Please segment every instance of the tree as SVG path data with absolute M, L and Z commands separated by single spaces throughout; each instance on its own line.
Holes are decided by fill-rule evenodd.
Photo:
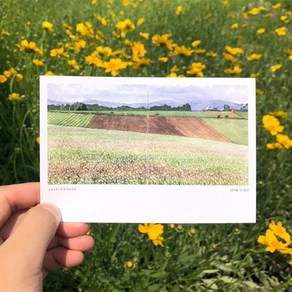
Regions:
M 75 111 L 86 111 L 88 110 L 86 105 L 85 104 L 80 102 L 78 102 L 74 103 L 71 107 L 71 109 L 73 109 Z

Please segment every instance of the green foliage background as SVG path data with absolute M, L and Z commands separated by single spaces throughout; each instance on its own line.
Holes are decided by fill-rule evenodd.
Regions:
M 96 241 L 95 249 L 86 255 L 85 263 L 78 268 L 62 270 L 52 274 L 44 281 L 46 291 L 203 291 L 217 290 L 222 291 L 288 291 L 292 283 L 289 256 L 267 253 L 256 241 L 258 236 L 264 233 L 270 220 L 281 220 L 288 230 L 292 233 L 291 216 L 292 205 L 291 194 L 292 170 L 291 149 L 266 151 L 266 143 L 273 139 L 263 128 L 261 122 L 262 116 L 276 110 L 288 111 L 288 118 L 281 120 L 285 128 L 285 133 L 291 136 L 291 122 L 292 62 L 288 57 L 287 50 L 292 48 L 291 22 L 292 1 L 288 0 L 273 1 L 229 0 L 229 5 L 223 6 L 228 1 L 144 0 L 134 9 L 131 5 L 125 6 L 117 0 L 110 4 L 106 1 L 98 0 L 96 6 L 87 1 L 3 0 L 0 4 L 0 74 L 12 67 L 25 76 L 22 81 L 11 80 L 0 85 L 0 184 L 7 184 L 39 180 L 39 146 L 35 140 L 39 135 L 39 92 L 38 77 L 50 70 L 59 75 L 107 75 L 102 68 L 94 68 L 84 62 L 84 57 L 90 54 L 97 45 L 109 46 L 114 50 L 123 49 L 131 60 L 131 49 L 123 43 L 125 39 L 112 37 L 116 22 L 128 18 L 135 22 L 143 16 L 146 21 L 125 37 L 131 41 L 140 41 L 144 43 L 151 64 L 138 69 L 130 67 L 119 72 L 119 76 L 167 76 L 174 65 L 178 66 L 180 74 L 185 75 L 191 63 L 200 61 L 206 65 L 204 72 L 205 77 L 230 77 L 223 72 L 225 68 L 232 66 L 222 55 L 227 45 L 244 49 L 244 54 L 236 57 L 243 71 L 235 77 L 249 77 L 251 73 L 260 73 L 257 82 L 258 93 L 257 100 L 257 223 L 252 225 L 247 224 L 201 225 L 165 226 L 165 248 L 155 247 L 144 235 L 140 235 L 135 224 L 93 224 L 90 230 Z M 72 71 L 65 58 L 52 58 L 49 53 L 51 49 L 64 46 L 69 41 L 62 24 L 66 22 L 75 29 L 77 23 L 89 21 L 95 29 L 103 31 L 105 43 L 101 44 L 94 39 L 87 40 L 87 47 L 79 53 L 70 51 L 70 59 L 74 58 L 81 67 L 79 71 Z M 154 46 L 151 41 L 152 35 L 170 33 L 175 43 L 189 47 L 194 40 L 202 40 L 201 48 L 218 53 L 216 57 L 208 57 L 204 54 L 194 54 L 190 57 L 170 55 L 166 48 Z M 20 51 L 18 46 L 23 38 L 34 42 L 44 51 L 44 55 L 38 57 L 44 61 L 44 66 L 36 67 L 31 60 L 39 56 Z M 12 91 L 25 95 L 23 101 L 10 101 L 7 97 Z M 257 15 L 243 16 L 245 11 L 264 5 L 264 10 Z M 45 32 L 41 27 L 42 21 L 50 21 L 54 26 L 54 33 Z M 246 57 L 255 52 L 262 54 L 261 60 L 249 62 Z M 97 13 L 109 20 L 108 26 L 101 26 L 96 18 Z M 284 25 L 287 29 L 286 36 L 279 36 L 274 30 Z M 140 39 L 139 31 L 150 33 L 149 40 Z M 272 73 L 270 66 L 282 63 L 282 69 Z M 178 5 L 182 5 L 183 11 L 179 16 L 174 13 Z M 133 269 L 126 268 L 125 263 L 130 260 L 135 263 Z M 165 64 L 158 61 L 162 55 L 170 58 Z M 255 32 L 259 28 L 265 28 L 266 32 L 260 35 Z M 195 235 L 188 234 L 191 227 L 198 231 Z M 284 15 L 288 17 L 287 24 L 279 18 Z M 236 29 L 230 28 L 235 22 L 240 26 Z M 273 8 L 280 1 L 281 7 Z

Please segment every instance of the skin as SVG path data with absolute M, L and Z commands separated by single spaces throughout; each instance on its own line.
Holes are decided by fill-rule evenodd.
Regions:
M 39 183 L 27 183 L 0 187 L 0 291 L 42 291 L 43 281 L 48 272 L 53 271 L 61 267 L 73 267 L 81 264 L 84 259 L 84 252 L 91 250 L 94 245 L 93 237 L 86 235 L 89 229 L 89 225 L 84 223 L 60 223 L 61 219 L 61 214 L 58 208 L 52 205 L 46 204 L 39 204 Z

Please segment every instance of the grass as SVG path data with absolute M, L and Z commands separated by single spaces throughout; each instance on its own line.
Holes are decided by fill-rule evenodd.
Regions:
M 165 247 L 156 247 L 143 235 L 139 233 L 135 224 L 93 224 L 90 230 L 96 241 L 95 249 L 86 256 L 85 264 L 77 268 L 61 270 L 50 274 L 45 283 L 45 291 L 167 291 L 288 291 L 292 282 L 289 255 L 267 252 L 257 242 L 258 235 L 263 234 L 271 220 L 281 221 L 288 231 L 292 233 L 291 216 L 291 192 L 292 170 L 290 149 L 267 150 L 265 145 L 275 139 L 262 127 L 262 117 L 270 112 L 280 110 L 288 112 L 288 117 L 280 121 L 285 127 L 283 134 L 291 136 L 291 104 L 292 81 L 290 56 L 292 23 L 291 16 L 292 4 L 290 0 L 260 2 L 249 0 L 228 1 L 144 0 L 134 9 L 135 1 L 130 1 L 130 5 L 124 7 L 120 1 L 97 1 L 96 5 L 88 1 L 41 1 L 31 0 L 17 1 L 3 0 L 0 5 L 0 47 L 0 76 L 12 67 L 24 77 L 18 81 L 15 76 L 0 84 L 1 99 L 0 104 L 0 185 L 39 180 L 39 146 L 35 139 L 39 136 L 39 99 L 38 76 L 50 72 L 59 75 L 72 75 L 109 76 L 105 68 L 86 64 L 85 57 L 92 54 L 97 46 L 108 46 L 117 54 L 120 49 L 123 54 L 109 57 L 101 56 L 103 63 L 119 56 L 124 61 L 132 61 L 132 65 L 118 71 L 118 76 L 168 76 L 172 74 L 187 76 L 195 76 L 187 73 L 193 61 L 204 64 L 203 74 L 207 77 L 248 77 L 253 73 L 257 73 L 257 223 L 253 225 L 240 224 L 164 226 Z M 177 44 L 194 50 L 205 49 L 206 53 L 193 52 L 191 56 L 174 56 L 166 47 L 153 45 L 152 38 L 156 34 L 171 34 L 169 39 Z M 116 27 L 117 22 L 129 18 L 135 25 L 135 29 L 127 32 L 125 37 L 114 37 L 121 33 Z M 34 42 L 43 51 L 43 55 L 19 50 L 22 38 Z M 94 30 L 94 37 L 82 36 L 76 30 L 77 23 L 91 22 Z M 234 63 L 226 60 L 223 55 L 227 46 L 243 48 L 244 53 L 234 55 L 238 60 Z M 146 54 L 139 58 L 145 65 L 133 61 L 133 41 L 143 43 Z M 85 40 L 86 46 L 78 51 L 77 43 L 65 33 L 64 22 L 77 40 Z M 50 50 L 62 47 L 69 56 L 51 57 Z M 43 21 L 50 21 L 54 26 L 54 32 L 45 31 L 41 26 Z M 230 76 L 225 70 L 236 64 L 243 70 Z M 265 6 L 257 15 L 243 14 L 261 5 Z M 246 59 L 254 52 L 263 55 L 257 62 Z M 18 92 L 24 99 L 10 101 L 8 95 Z M 76 61 L 80 67 L 78 71 L 68 64 L 68 59 Z M 286 35 L 279 35 L 275 30 L 286 26 Z M 108 20 L 105 26 L 97 19 L 98 14 Z M 182 5 L 184 11 L 178 16 L 175 12 L 178 5 Z M 283 65 L 280 69 L 273 72 L 270 67 L 277 64 Z M 34 58 L 43 61 L 43 66 L 38 66 L 33 63 Z M 201 40 L 201 44 L 196 47 L 190 46 L 194 40 Z M 146 21 L 137 27 L 137 20 L 143 17 Z M 129 261 L 135 263 L 130 270 L 125 264 Z M 150 34 L 148 39 L 141 37 L 140 32 Z M 167 63 L 159 61 L 159 57 L 168 57 Z M 191 228 L 197 229 L 195 235 L 188 234 Z M 263 34 L 256 32 L 261 28 L 266 29 Z M 288 22 L 281 20 L 281 16 L 286 16 Z M 130 206 L 128 212 L 135 206 Z

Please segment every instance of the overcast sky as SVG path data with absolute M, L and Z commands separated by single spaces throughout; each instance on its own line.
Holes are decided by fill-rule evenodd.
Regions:
M 210 82 L 206 82 L 206 78 L 139 78 L 84 78 L 66 79 L 64 77 L 56 82 L 47 82 L 47 98 L 53 100 L 66 103 L 67 102 L 72 103 L 77 101 L 82 102 L 88 100 L 114 102 L 131 104 L 136 103 L 147 103 L 147 97 L 149 102 L 161 100 L 180 100 L 183 102 L 194 102 L 202 99 L 213 100 L 218 99 L 238 103 L 248 103 L 248 86 L 245 84 L 226 84 L 226 77 L 222 85 L 215 79 L 215 83 L 211 77 Z M 204 80 L 204 82 L 198 82 L 199 79 Z

